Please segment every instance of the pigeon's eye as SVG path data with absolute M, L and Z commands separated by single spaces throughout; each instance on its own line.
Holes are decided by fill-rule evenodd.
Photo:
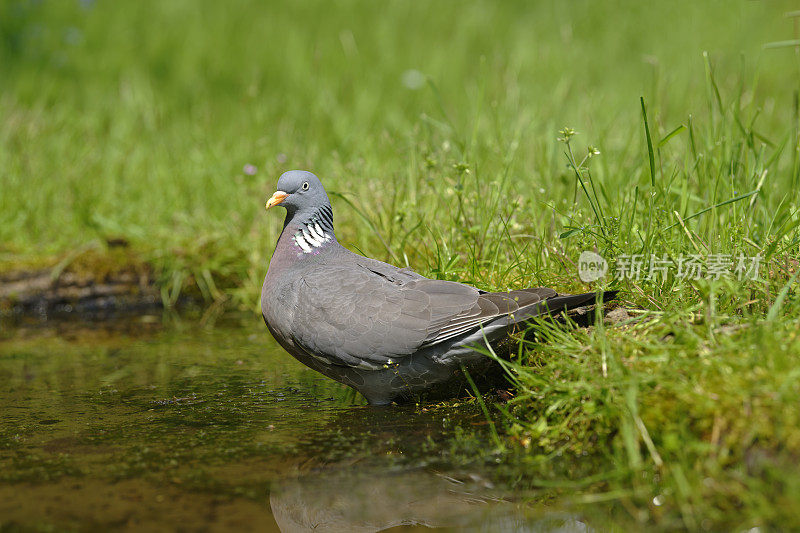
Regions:
M 301 187 L 304 191 L 309 189 L 309 183 L 304 181 Z

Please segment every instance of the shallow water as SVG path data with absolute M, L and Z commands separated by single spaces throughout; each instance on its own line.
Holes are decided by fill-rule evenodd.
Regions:
M 491 450 L 487 421 L 476 404 L 453 402 L 433 406 L 370 408 L 351 391 L 302 366 L 279 348 L 262 325 L 248 317 L 206 329 L 176 319 L 146 317 L 94 324 L 67 322 L 2 327 L 0 335 L 0 529 L 72 530 L 125 529 L 167 530 L 366 531 L 436 527 L 516 531 L 586 531 L 587 526 L 568 515 L 535 512 L 507 487 L 493 485 L 486 464 L 459 458 L 458 442 L 465 439 Z

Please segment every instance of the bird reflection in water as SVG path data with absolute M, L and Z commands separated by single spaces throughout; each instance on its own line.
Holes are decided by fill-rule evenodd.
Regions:
M 488 481 L 474 474 L 465 476 L 461 479 L 421 469 L 408 471 L 372 470 L 355 471 L 341 469 L 333 471 L 322 471 L 286 480 L 272 489 L 269 500 L 275 521 L 282 533 L 317 532 L 331 532 L 366 533 L 398 528 L 404 532 L 434 528 L 475 531 L 586 533 L 594 530 L 571 514 L 560 513 L 543 515 L 499 495 Z

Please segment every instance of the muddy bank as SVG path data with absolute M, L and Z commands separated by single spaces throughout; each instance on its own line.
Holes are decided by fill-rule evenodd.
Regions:
M 140 311 L 162 307 L 160 292 L 151 274 L 145 269 L 131 269 L 105 273 L 101 275 L 87 272 L 61 271 L 50 269 L 23 270 L 0 273 L 0 315 L 6 316 L 25 315 L 47 316 L 68 313 L 93 314 L 121 311 Z

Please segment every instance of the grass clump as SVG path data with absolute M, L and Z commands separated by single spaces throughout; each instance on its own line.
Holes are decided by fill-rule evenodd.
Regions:
M 663 525 L 699 528 L 710 524 L 723 529 L 797 523 L 794 465 L 800 448 L 795 370 L 799 347 L 795 321 L 777 328 L 748 321 L 737 328 L 708 328 L 697 321 L 648 317 L 640 322 L 606 331 L 599 327 L 586 332 L 550 331 L 546 343 L 531 345 L 523 364 L 515 369 L 521 392 L 505 409 L 512 423 L 511 432 L 523 448 L 545 456 L 567 455 L 579 462 L 586 457 L 605 457 L 606 472 L 572 499 L 578 502 L 596 494 L 611 494 L 617 510 L 643 523 L 663 521 Z M 536 487 L 535 479 L 520 484 Z

